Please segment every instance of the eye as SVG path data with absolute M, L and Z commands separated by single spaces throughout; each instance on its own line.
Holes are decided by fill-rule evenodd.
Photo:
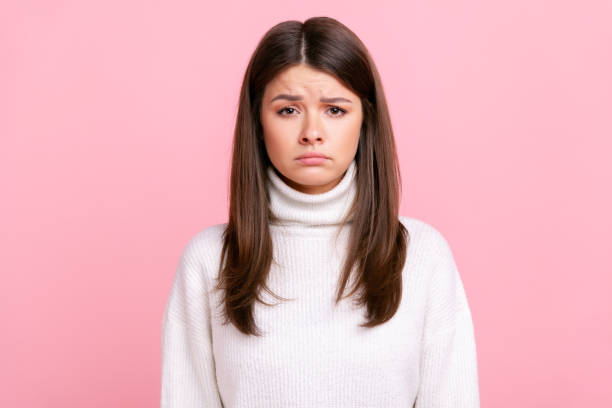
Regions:
M 331 108 L 330 106 L 330 111 L 331 111 L 334 113 L 330 116 L 334 116 L 339 117 L 343 116 L 346 112 L 345 110 L 336 106 L 332 106 Z
M 290 107 L 286 107 L 277 112 L 277 113 L 282 116 L 286 116 L 291 115 L 294 110 L 295 112 L 295 108 Z M 283 112 L 288 111 L 288 110 L 292 111 L 288 114 L 284 114 Z
M 340 117 L 345 115 L 347 111 L 343 109 L 336 106 L 332 106 L 327 110 L 331 112 L 330 116 L 335 117 Z M 295 108 L 291 107 L 285 107 L 283 108 L 276 113 L 280 115 L 281 116 L 290 116 L 294 115 L 297 111 Z

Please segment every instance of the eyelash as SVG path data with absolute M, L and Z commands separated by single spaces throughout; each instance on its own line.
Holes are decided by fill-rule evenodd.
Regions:
M 346 110 L 336 106 L 333 106 L 329 108 L 332 109 L 336 109 L 340 112 L 337 114 L 330 115 L 333 117 L 338 117 L 338 118 L 343 116 L 346 114 Z M 291 109 L 296 110 L 295 108 L 291 107 L 284 107 L 284 108 L 278 111 L 277 113 L 281 116 L 289 116 L 292 114 L 283 114 L 282 112 L 287 111 L 285 110 Z

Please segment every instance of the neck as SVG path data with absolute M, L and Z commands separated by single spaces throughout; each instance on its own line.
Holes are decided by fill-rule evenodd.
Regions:
M 270 209 L 272 214 L 271 225 L 293 226 L 306 228 L 327 227 L 336 227 L 342 224 L 345 217 L 349 216 L 347 223 L 352 219 L 349 213 L 356 191 L 356 164 L 353 159 L 339 183 L 330 190 L 319 194 L 309 194 L 301 192 L 290 186 L 280 178 L 271 165 L 267 169 L 267 185 L 270 201 Z

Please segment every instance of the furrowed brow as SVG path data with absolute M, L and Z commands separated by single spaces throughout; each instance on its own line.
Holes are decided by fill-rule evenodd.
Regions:
M 272 102 L 276 100 L 282 99 L 290 101 L 299 101 L 303 99 L 304 98 L 300 95 L 296 95 L 280 94 L 270 100 L 270 102 Z M 331 98 L 320 98 L 321 103 L 322 102 L 329 103 L 344 102 L 349 103 L 353 103 L 350 100 L 342 97 L 333 97 Z

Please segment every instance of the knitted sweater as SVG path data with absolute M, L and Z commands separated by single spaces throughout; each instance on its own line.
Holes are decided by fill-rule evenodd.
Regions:
M 335 305 L 335 293 L 351 224 L 335 239 L 339 223 L 355 196 L 355 164 L 354 160 L 337 186 L 322 194 L 306 194 L 291 188 L 269 167 L 267 184 L 271 209 L 281 222 L 270 224 L 274 258 L 267 283 L 273 293 L 292 300 L 281 302 L 263 290 L 261 296 L 269 306 L 256 302 L 254 306 L 255 322 L 265 335 L 261 337 L 243 335 L 232 324 L 222 325 L 219 291 L 211 291 L 218 275 L 224 224 L 210 225 L 191 238 L 182 253 L 166 305 L 162 325 L 161 408 L 243 407 L 435 407 L 472 408 L 480 406 L 474 328 L 464 288 L 448 243 L 438 230 L 421 220 L 403 216 L 398 217 L 410 234 L 403 276 L 403 289 L 400 307 L 390 321 L 373 328 L 358 327 L 365 319 L 364 310 L 347 299 Z

